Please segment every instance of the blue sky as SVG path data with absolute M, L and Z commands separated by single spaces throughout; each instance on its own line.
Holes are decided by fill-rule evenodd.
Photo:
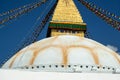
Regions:
M 34 26 L 35 22 L 38 17 L 39 16 L 43 13 L 45 13 L 44 16 L 50 8 L 49 8 L 45 11 L 44 10 L 47 5 L 49 7 L 49 3 L 48 1 L 46 4 L 18 18 L 12 21 L 12 23 L 7 23 L 4 27 L 0 29 L 0 64 L 8 57 L 14 55 L 14 51 L 19 43 L 20 45 L 21 40 L 23 40 Z M 116 30 L 106 23 L 101 19 L 95 15 L 95 14 L 90 11 L 76 0 L 74 0 L 82 16 L 85 23 L 87 24 L 88 32 L 90 32 L 91 38 L 92 39 L 103 44 L 104 45 L 110 45 L 114 46 L 118 48 L 118 52 L 120 52 L 120 32 Z M 104 0 L 87 0 L 94 3 L 98 6 L 111 12 L 111 13 L 115 13 L 116 15 L 120 16 L 120 5 L 119 7 L 120 0 L 110 0 L 112 1 Z M 4 0 L 0 0 L 0 13 L 4 12 L 8 10 L 22 6 L 26 4 L 31 3 L 37 1 L 37 0 Z M 38 40 L 42 39 L 46 37 L 47 28 L 48 28 L 47 24 L 41 33 Z M 40 17 L 43 18 L 43 16 Z

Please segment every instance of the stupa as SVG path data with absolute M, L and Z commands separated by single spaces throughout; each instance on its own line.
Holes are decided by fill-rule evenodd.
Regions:
M 30 70 L 37 71 L 64 72 L 102 72 L 119 73 L 120 65 L 120 56 L 115 52 L 103 45 L 93 40 L 85 38 L 86 27 L 86 23 L 84 23 L 80 14 L 78 10 L 73 1 L 74 0 L 59 0 L 56 8 L 54 12 L 53 17 L 49 25 L 48 34 L 47 33 L 48 38 L 41 40 L 30 45 L 26 47 L 18 52 L 10 59 L 4 64 L 2 68 L 7 69 L 17 69 Z

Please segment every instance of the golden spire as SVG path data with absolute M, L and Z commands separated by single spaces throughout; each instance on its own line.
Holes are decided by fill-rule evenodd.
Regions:
M 83 22 L 82 18 L 76 6 L 73 1 L 74 0 L 58 0 L 58 3 L 54 12 L 53 17 L 51 23 L 50 21 L 49 29 L 53 30 L 48 32 L 49 35 L 49 32 L 51 32 L 51 36 L 53 36 L 62 35 L 67 33 L 68 35 L 68 33 L 72 35 L 84 36 L 84 33 L 86 29 L 86 24 L 84 23 Z M 72 30 L 74 32 L 80 33 L 79 35 L 77 34 L 72 34 Z M 60 31 L 61 29 L 62 31 L 62 32 Z
M 52 21 L 55 21 L 59 22 L 57 21 L 64 22 L 70 22 L 79 23 L 83 23 L 82 17 L 81 16 L 78 10 L 73 1 L 74 0 L 59 0 L 56 8 L 53 16 Z

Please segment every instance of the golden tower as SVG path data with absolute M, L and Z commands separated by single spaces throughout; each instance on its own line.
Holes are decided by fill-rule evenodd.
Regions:
M 83 21 L 81 16 L 78 10 L 73 1 L 74 0 L 58 0 L 58 3 L 54 12 L 52 19 L 52 22 L 51 20 L 49 25 L 48 32 L 48 37 L 51 36 L 67 35 L 74 35 L 84 37 L 86 29 L 86 25 Z

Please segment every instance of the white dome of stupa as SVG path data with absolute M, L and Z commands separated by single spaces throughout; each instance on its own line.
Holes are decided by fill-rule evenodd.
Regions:
M 67 35 L 63 35 L 65 36 L 59 36 L 47 38 L 34 43 L 28 46 L 21 50 L 17 53 L 10 59 L 4 64 L 2 68 L 14 68 L 28 66 L 32 65 L 36 65 L 45 64 L 43 65 L 50 64 L 67 65 L 71 64 L 72 65 L 76 64 L 89 65 L 96 65 L 105 66 L 120 67 L 120 57 L 117 53 L 103 45 L 93 40 L 82 37 L 73 36 Z

